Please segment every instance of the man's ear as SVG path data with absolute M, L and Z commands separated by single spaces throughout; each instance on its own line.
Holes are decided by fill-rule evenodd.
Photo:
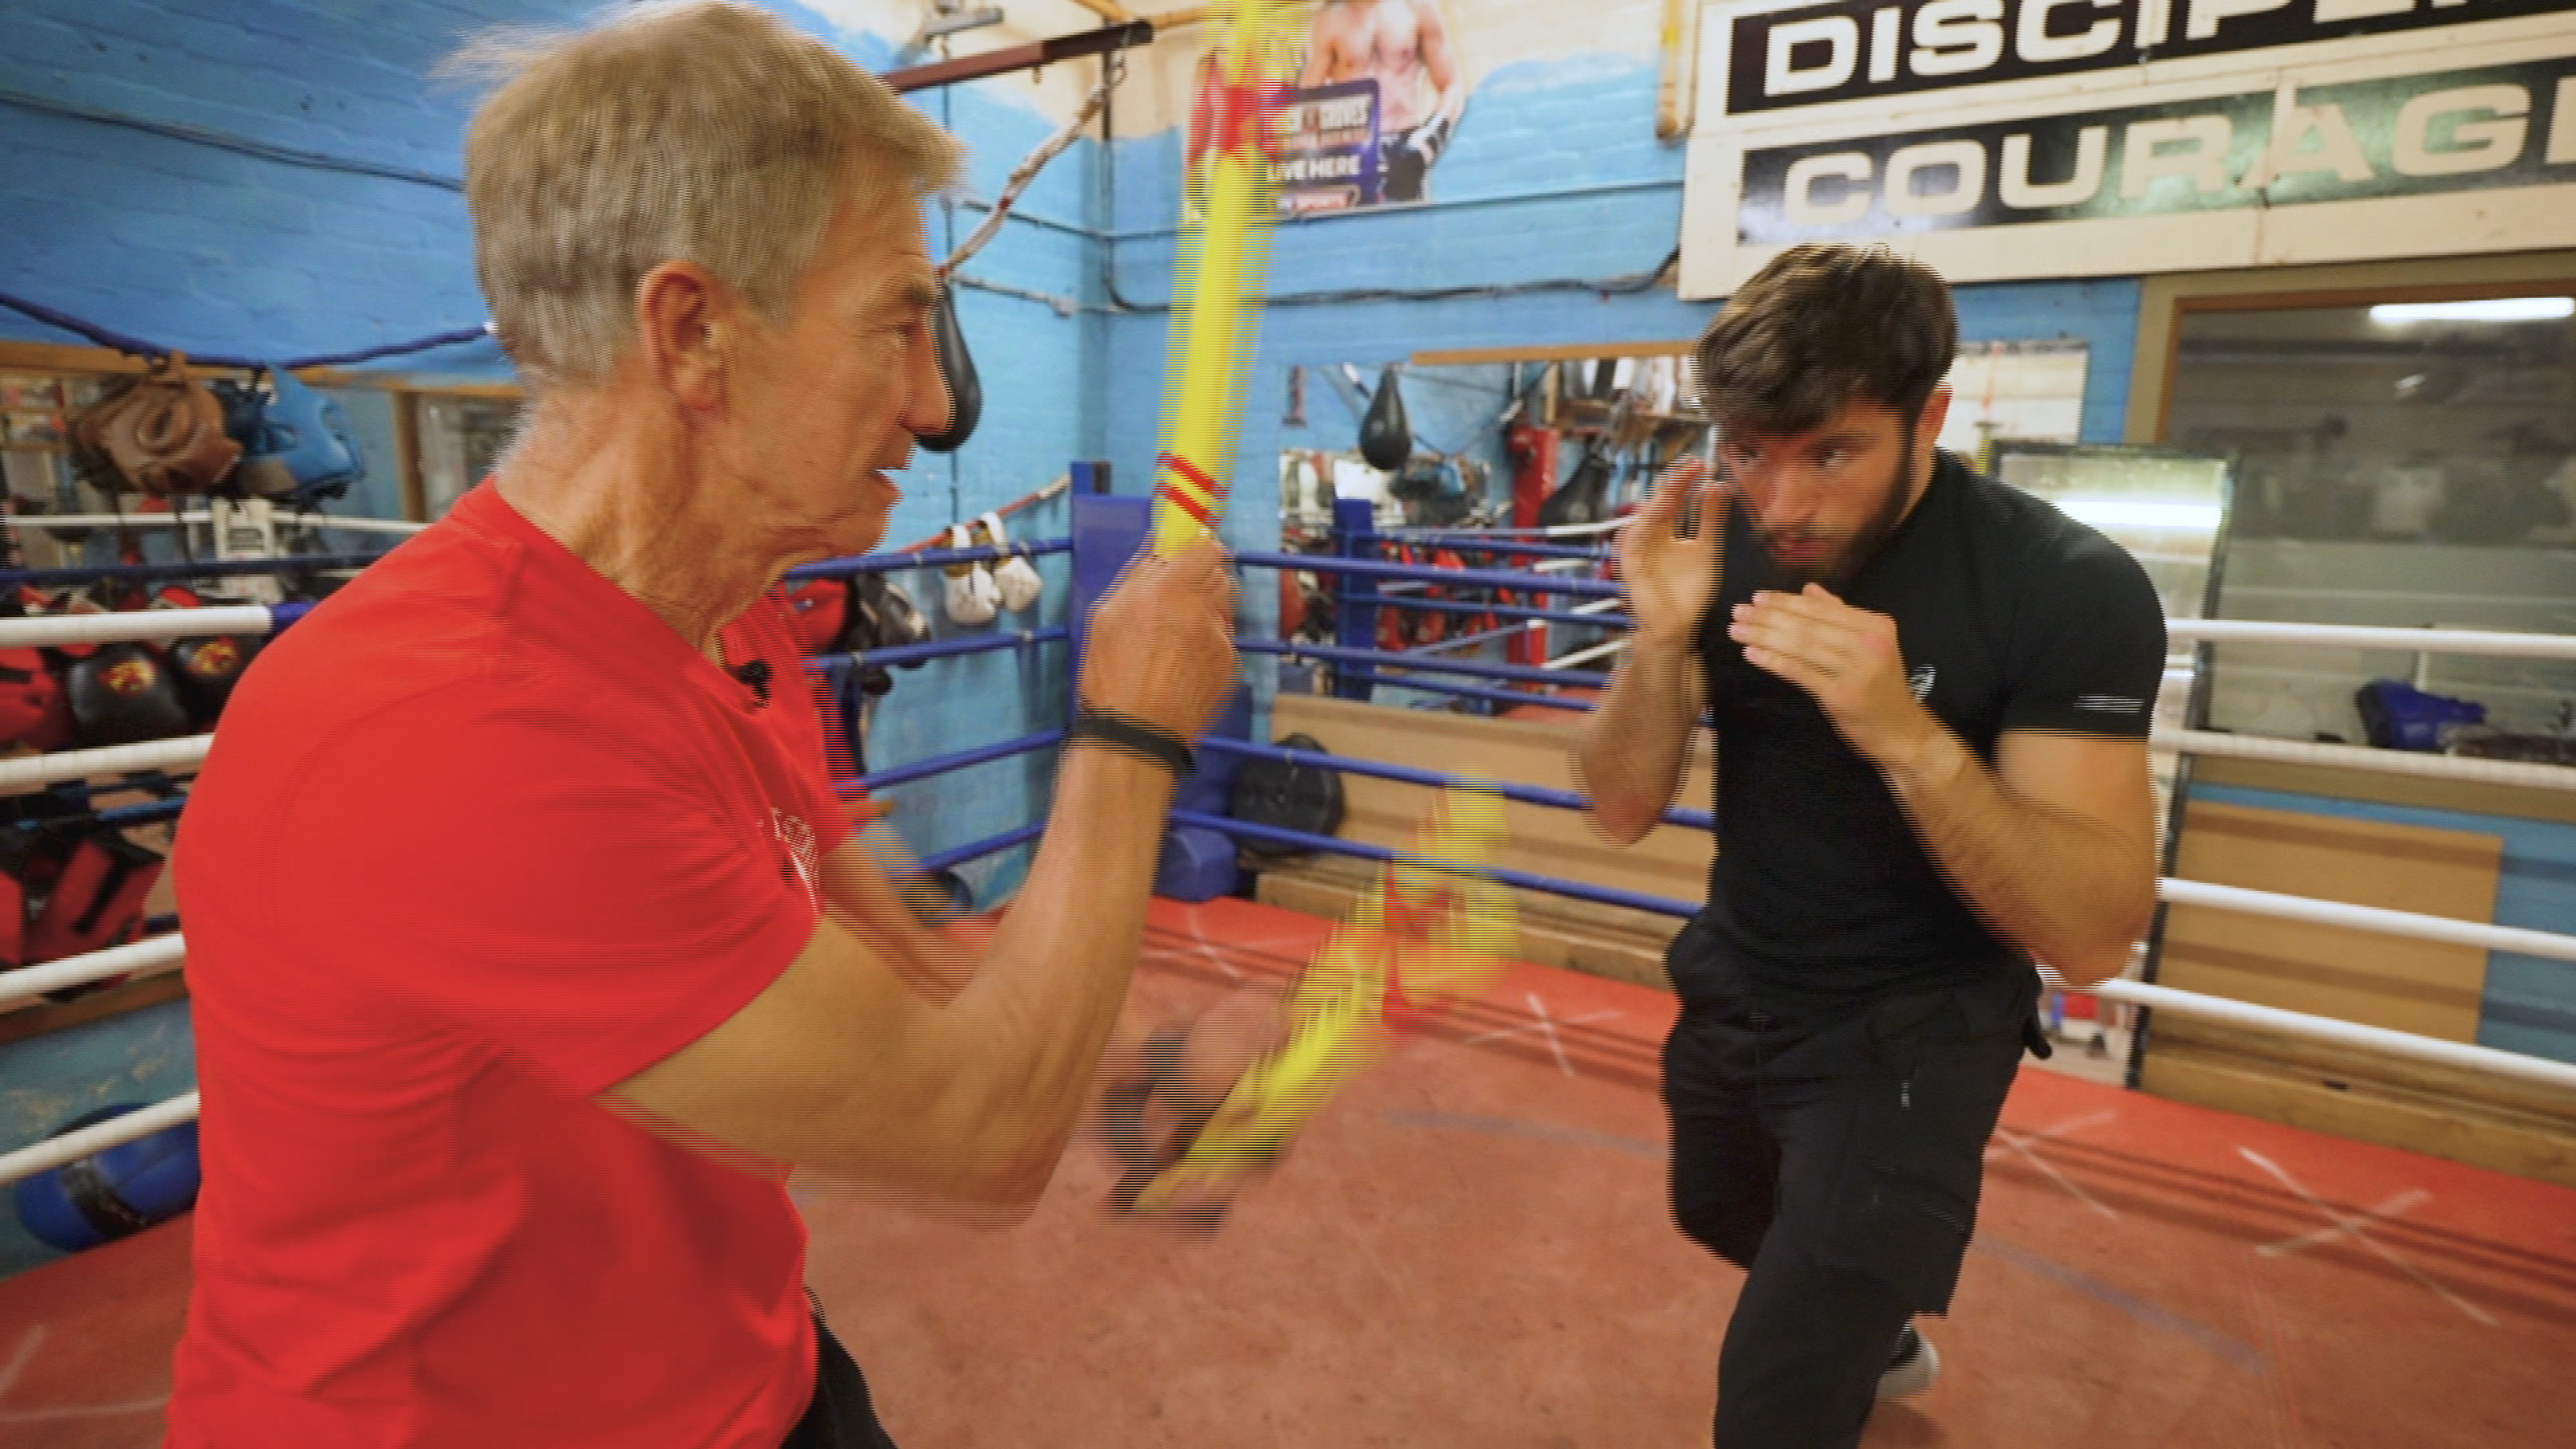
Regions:
M 1917 422 L 1916 435 L 1913 441 L 1918 449 L 1931 447 L 1936 443 L 1942 432 L 1953 400 L 1953 393 L 1946 385 L 1935 389 L 1928 399 Z
M 733 334 L 724 289 L 707 271 L 694 263 L 676 260 L 651 269 L 638 283 L 634 302 L 639 358 L 650 376 L 683 408 L 695 412 L 713 411 L 724 403 Z

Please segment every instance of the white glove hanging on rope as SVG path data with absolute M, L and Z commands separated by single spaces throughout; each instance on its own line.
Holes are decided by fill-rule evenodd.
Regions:
M 1014 613 L 1028 609 L 1038 601 L 1043 591 L 1043 580 L 1027 557 L 1014 554 L 997 565 L 993 571 L 1001 608 Z M 996 547 L 1007 547 L 1007 536 L 999 514 L 988 512 L 979 521 L 986 542 Z
M 991 623 L 997 617 L 1001 594 L 992 575 L 981 562 L 952 564 L 946 567 L 945 606 L 949 619 L 960 625 L 979 626 Z M 951 526 L 948 544 L 956 550 L 971 547 L 971 536 L 965 526 Z

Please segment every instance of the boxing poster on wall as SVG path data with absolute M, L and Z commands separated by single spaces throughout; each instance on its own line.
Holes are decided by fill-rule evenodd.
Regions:
M 2014 81 L 2138 68 L 2257 69 L 2280 62 L 2283 52 L 2364 37 L 2416 32 L 2405 44 L 2422 51 L 2447 43 L 2460 28 L 2503 19 L 2576 11 L 2574 0 L 2083 0 L 1744 0 L 1710 16 L 1701 33 L 1702 115 L 1734 118 L 1935 91 L 1952 93 Z
M 2118 275 L 2576 246 L 2576 22 L 2555 16 L 2556 34 L 2525 34 L 2427 52 L 2396 36 L 2355 43 L 2374 52 L 2346 61 L 2260 71 L 2226 70 L 2160 83 L 2055 82 L 2045 94 L 2010 86 L 1975 108 L 1928 97 L 1833 109 L 1804 122 L 1757 125 L 1694 140 L 1685 201 L 1682 295 L 1720 297 L 1780 250 L 1803 241 L 1887 241 L 1959 281 Z
M 1439 0 L 1328 0 L 1318 8 L 1302 40 L 1281 140 L 1280 208 L 1285 212 L 1345 211 L 1426 201 L 1431 197 L 1431 174 L 1464 112 L 1468 89 Z M 1186 155 L 1193 210 L 1211 139 L 1211 117 L 1224 115 L 1219 67 L 1212 52 L 1197 62 Z

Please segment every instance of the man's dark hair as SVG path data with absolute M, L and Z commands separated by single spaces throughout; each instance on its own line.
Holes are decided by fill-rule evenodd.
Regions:
M 1802 244 L 1779 255 L 1734 293 L 1694 346 L 1694 378 L 1704 412 L 1727 429 L 1763 435 L 1798 434 L 1821 426 L 1846 403 L 1860 401 L 1884 405 L 1913 420 L 1951 368 L 1958 348 L 1956 315 L 1948 285 L 1937 273 L 1882 246 Z

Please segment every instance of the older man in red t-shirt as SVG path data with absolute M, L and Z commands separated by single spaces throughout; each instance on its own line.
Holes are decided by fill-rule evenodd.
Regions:
M 274 644 L 238 690 L 192 801 L 179 861 L 204 1108 L 196 1276 L 170 1409 L 172 1445 L 883 1446 L 863 1381 L 808 1309 L 804 1230 L 782 1184 L 790 1169 L 1017 1212 L 1034 1203 L 1071 1134 L 1125 994 L 1181 742 L 1201 730 L 1232 683 L 1231 584 L 1213 548 L 1137 565 L 1101 608 L 1047 834 L 1016 903 L 980 959 L 950 973 L 870 944 L 870 865 L 810 761 L 794 758 L 722 634 L 789 567 L 879 543 L 912 442 L 949 418 L 927 320 L 937 292 L 917 198 L 954 177 L 954 142 L 830 49 L 745 6 L 639 11 L 587 34 L 483 53 L 506 81 L 474 119 L 466 160 L 480 279 L 533 402 L 525 436 L 492 480 Z

